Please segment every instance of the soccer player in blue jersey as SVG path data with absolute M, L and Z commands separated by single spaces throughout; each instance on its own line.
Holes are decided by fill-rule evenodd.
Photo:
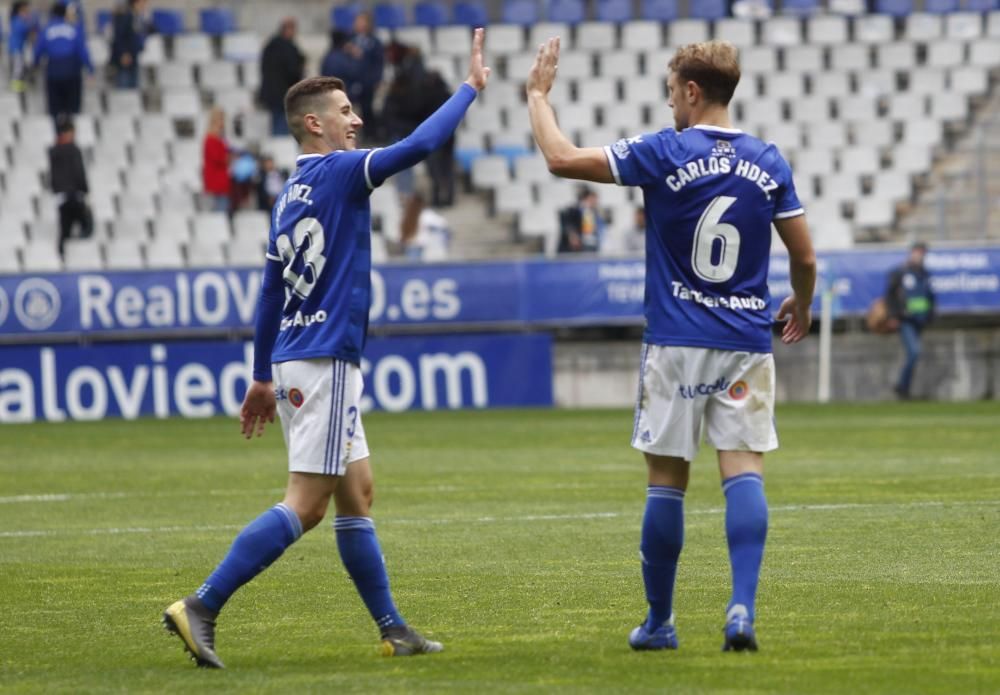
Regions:
M 789 253 L 793 294 L 781 303 L 777 319 L 788 319 L 781 334 L 784 343 L 795 343 L 808 335 L 815 278 L 815 259 L 803 211 L 796 195 L 790 168 L 775 147 L 732 127 L 727 107 L 740 77 L 736 48 L 718 40 L 681 47 L 670 62 L 668 84 L 676 128 L 624 139 L 604 148 L 576 148 L 560 131 L 547 96 L 558 71 L 559 38 L 541 46 L 526 86 L 533 133 L 552 173 L 565 177 L 642 188 L 647 221 L 646 245 L 645 326 L 632 445 L 646 455 L 649 485 L 639 548 L 649 611 L 646 621 L 630 633 L 629 642 L 634 649 L 677 649 L 672 602 L 677 565 L 683 542 L 683 505 L 691 461 L 695 458 L 703 434 L 716 449 L 726 504 L 726 526 L 733 585 L 724 628 L 724 650 L 757 650 L 754 605 L 769 516 L 763 486 L 763 453 L 778 447 L 773 421 L 775 377 L 771 348 L 771 306 L 767 280 L 773 222 Z
M 486 84 L 491 70 L 482 64 L 483 29 L 475 30 L 468 79 L 453 96 L 407 138 L 385 149 L 355 150 L 357 134 L 362 125 L 339 78 L 323 77 L 306 79 L 290 88 L 284 100 L 288 123 L 302 150 L 297 167 L 274 206 L 266 266 L 257 310 L 253 380 L 242 405 L 241 428 L 248 439 L 279 413 L 289 454 L 289 477 L 284 500 L 259 516 L 237 536 L 227 556 L 194 594 L 169 606 L 163 616 L 167 630 L 178 635 L 199 666 L 223 668 L 214 648 L 215 618 L 232 594 L 271 564 L 304 533 L 322 521 L 332 497 L 336 510 L 334 525 L 340 557 L 381 634 L 383 655 L 396 656 L 440 652 L 443 645 L 426 639 L 405 623 L 394 603 L 370 511 L 373 494 L 373 479 L 360 411 L 363 384 L 360 363 L 366 339 L 370 298 L 370 193 L 388 177 L 423 160 L 451 136 L 478 93 Z

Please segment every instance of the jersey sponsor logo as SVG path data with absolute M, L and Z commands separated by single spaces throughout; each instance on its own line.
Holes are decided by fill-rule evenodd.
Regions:
M 289 390 L 287 395 L 289 403 L 296 408 L 300 408 L 303 404 L 305 399 L 304 395 L 300 389 L 294 387 Z
M 319 323 L 324 323 L 328 317 L 327 312 L 323 310 L 310 314 L 304 314 L 298 310 L 293 317 L 287 317 L 282 319 L 280 327 L 281 332 L 293 327 L 307 327 Z
M 734 400 L 742 400 L 749 394 L 749 388 L 745 381 L 740 380 L 732 384 L 728 391 L 729 397 Z
M 765 300 L 754 295 L 743 297 L 732 295 L 728 297 L 707 294 L 699 290 L 689 288 L 677 281 L 672 281 L 672 293 L 675 298 L 685 301 L 692 301 L 709 308 L 720 308 L 741 311 L 745 310 L 762 311 L 768 306 Z
M 721 377 L 714 382 L 710 383 L 702 383 L 695 385 L 680 385 L 679 392 L 682 398 L 690 400 L 702 396 L 707 396 L 723 392 L 730 388 L 731 384 L 725 377 Z M 739 384 L 744 382 L 736 382 Z
M 15 293 L 14 304 L 14 310 L 18 319 L 25 328 L 37 331 L 44 330 L 50 327 L 58 318 L 61 306 L 61 297 L 56 287 L 50 281 L 40 278 L 30 278 L 20 283 Z

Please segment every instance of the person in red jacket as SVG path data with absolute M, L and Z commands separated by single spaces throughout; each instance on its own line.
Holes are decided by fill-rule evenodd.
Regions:
M 225 112 L 219 108 L 215 108 L 210 112 L 208 128 L 203 141 L 203 191 L 207 208 L 212 211 L 229 212 L 231 182 L 229 170 L 229 149 L 224 139 L 225 121 Z

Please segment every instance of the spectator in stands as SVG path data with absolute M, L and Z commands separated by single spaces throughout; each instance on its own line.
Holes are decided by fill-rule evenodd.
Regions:
M 139 79 L 139 55 L 143 49 L 148 28 L 144 15 L 146 6 L 146 0 L 127 0 L 126 4 L 115 12 L 113 18 L 110 62 L 115 68 L 115 85 L 120 88 L 133 89 L 138 87 Z
M 331 47 L 321 63 L 321 76 L 340 78 L 345 83 L 348 97 L 353 101 L 360 101 L 362 91 L 361 50 L 351 40 L 350 34 L 335 28 L 331 33 Z
M 898 327 L 905 354 L 905 359 L 894 390 L 898 397 L 905 400 L 911 397 L 912 377 L 921 352 L 921 333 L 934 317 L 935 297 L 931 284 L 930 275 L 924 264 L 927 248 L 926 244 L 919 242 L 912 246 L 906 263 L 894 270 L 890 275 L 885 298 L 892 328 Z
M 245 207 L 255 191 L 257 175 L 257 159 L 253 152 L 245 150 L 232 155 L 230 169 L 230 211 L 234 212 Z
M 62 257 L 66 239 L 71 238 L 74 227 L 79 226 L 81 238 L 89 238 L 93 231 L 93 220 L 86 198 L 89 188 L 81 149 L 75 144 L 75 129 L 70 115 L 62 114 L 57 119 L 56 127 L 57 133 L 56 144 L 49 149 L 50 178 L 51 188 L 56 195 L 59 211 L 60 234 L 58 244 L 58 252 Z
M 562 253 L 585 252 L 598 252 L 603 238 L 605 223 L 598 208 L 598 199 L 596 191 L 592 188 L 584 186 L 579 189 L 577 204 L 562 210 L 559 214 L 560 228 L 560 237 L 557 252 Z
M 446 219 L 427 205 L 423 195 L 415 193 L 408 198 L 401 223 L 401 240 L 404 254 L 407 258 L 415 260 L 435 261 L 447 259 L 451 235 L 451 231 Z
M 630 254 L 641 254 L 645 252 L 646 228 L 645 209 L 641 206 L 637 206 L 634 211 L 634 215 L 632 225 L 627 231 L 624 240 L 625 251 Z
M 389 139 L 398 140 L 407 136 L 451 96 L 451 90 L 437 71 L 427 71 L 418 49 L 395 42 L 388 47 L 387 53 L 393 68 L 394 78 L 388 87 L 381 119 Z M 444 145 L 429 156 L 426 161 L 432 184 L 431 200 L 434 207 L 450 207 L 454 202 L 454 156 L 455 140 L 452 136 Z M 401 194 L 408 195 L 413 191 L 413 170 L 408 170 L 397 175 L 396 185 Z
M 352 42 L 360 52 L 359 60 L 361 65 L 361 90 L 359 96 L 359 103 L 362 111 L 361 115 L 370 131 L 380 136 L 381 132 L 373 106 L 375 93 L 383 78 L 384 68 L 384 48 L 380 40 L 374 35 L 371 15 L 367 12 L 359 12 L 354 21 L 354 35 Z
M 32 30 L 31 10 L 29 2 L 22 0 L 12 3 L 10 14 L 10 25 L 8 45 L 10 84 L 12 90 L 16 92 L 24 92 L 26 88 L 26 49 L 30 41 Z
M 84 34 L 67 15 L 67 4 L 59 2 L 52 6 L 50 22 L 41 33 L 35 48 L 35 66 L 46 61 L 46 83 L 48 110 L 53 119 L 60 114 L 77 114 L 81 111 L 83 78 L 82 73 L 85 68 L 92 76 L 94 71 Z
M 266 155 L 261 158 L 256 189 L 258 208 L 270 213 L 288 178 L 287 172 L 278 169 L 272 156 Z
M 229 168 L 229 149 L 224 139 L 225 125 L 225 112 L 217 107 L 210 111 L 208 127 L 203 142 L 203 191 L 206 209 L 214 211 L 229 212 L 230 206 L 231 182 Z
M 283 19 L 278 32 L 269 40 L 261 55 L 261 72 L 260 101 L 270 111 L 272 119 L 272 135 L 289 135 L 289 130 L 284 109 L 284 98 L 288 89 L 304 77 L 305 57 L 294 41 L 298 25 L 293 17 Z

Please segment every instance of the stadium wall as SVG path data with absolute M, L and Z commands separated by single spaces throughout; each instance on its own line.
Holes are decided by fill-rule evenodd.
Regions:
M 925 334 L 923 353 L 916 372 L 913 390 L 914 398 L 951 401 L 994 399 L 1000 397 L 1000 329 L 986 327 L 931 330 Z M 630 407 L 634 405 L 639 357 L 639 338 L 628 340 L 602 341 L 556 341 L 554 353 L 554 400 L 557 407 Z M 892 388 L 902 361 L 902 349 L 897 335 L 874 335 L 852 329 L 833 337 L 831 398 L 836 401 L 876 401 L 894 398 Z M 817 400 L 818 386 L 819 342 L 813 336 L 798 345 L 786 346 L 776 341 L 774 348 L 777 371 L 777 397 L 780 402 Z

